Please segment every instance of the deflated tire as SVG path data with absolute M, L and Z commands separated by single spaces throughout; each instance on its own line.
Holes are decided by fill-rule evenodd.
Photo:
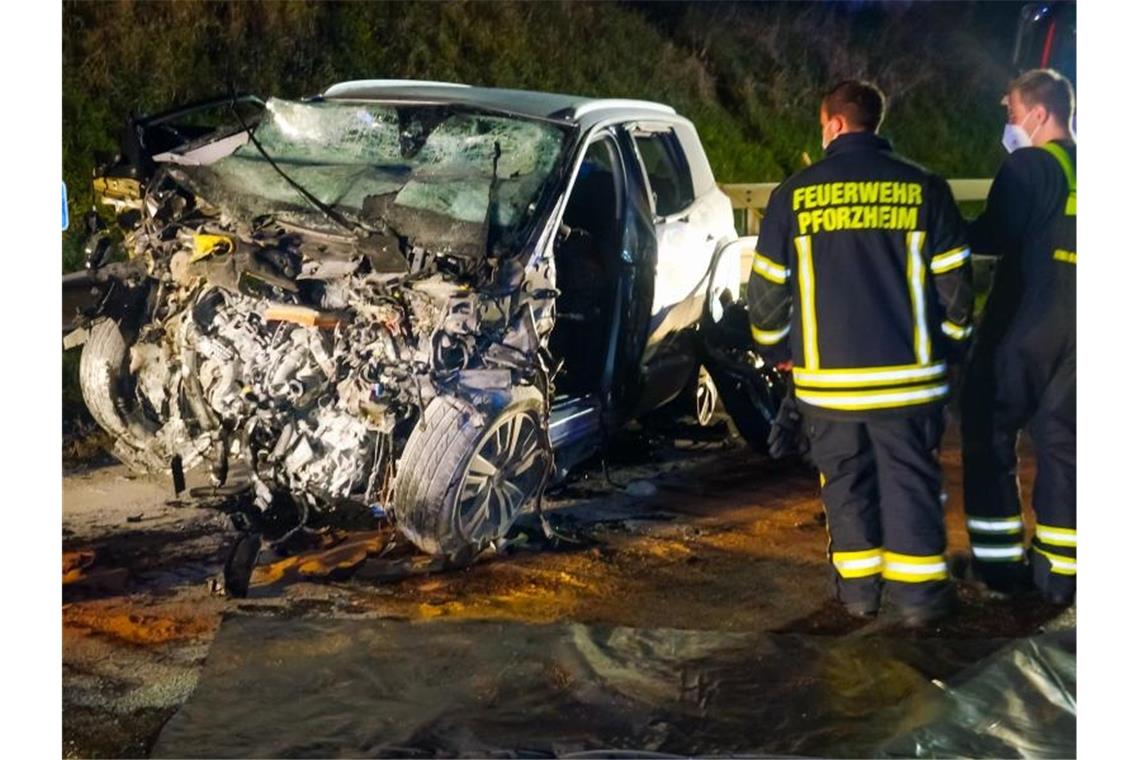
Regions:
M 544 484 L 551 459 L 544 430 L 543 399 L 537 388 L 526 386 L 513 389 L 509 402 L 493 414 L 483 414 L 472 404 L 458 397 L 442 396 L 432 400 L 410 437 L 398 464 L 394 504 L 395 520 L 402 531 L 421 551 L 458 560 L 470 558 L 497 539 L 502 538 L 525 508 L 535 500 Z

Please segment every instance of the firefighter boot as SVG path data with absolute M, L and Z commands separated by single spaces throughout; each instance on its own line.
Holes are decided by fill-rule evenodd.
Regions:
M 900 604 L 898 608 L 903 626 L 912 629 L 925 627 L 948 617 L 957 610 L 957 600 L 954 587 L 951 582 L 940 583 L 938 588 L 929 600 L 920 605 L 914 605 Z

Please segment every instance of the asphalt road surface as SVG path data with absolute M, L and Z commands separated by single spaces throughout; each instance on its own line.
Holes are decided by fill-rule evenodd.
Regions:
M 226 613 L 310 620 L 500 621 L 506 623 L 563 623 L 686 631 L 777 632 L 839 638 L 869 633 L 901 638 L 993 639 L 1027 637 L 1049 628 L 1075 625 L 1075 610 L 1058 611 L 1031 599 L 994 599 L 966 578 L 959 583 L 960 613 L 948 622 L 921 632 L 904 631 L 889 613 L 870 623 L 850 618 L 832 602 L 826 555 L 827 537 L 816 475 L 805 467 L 773 464 L 730 436 L 722 421 L 711 430 L 678 429 L 665 433 L 626 432 L 609 453 L 609 479 L 597 461 L 551 495 L 546 507 L 563 540 L 542 541 L 534 519 L 524 520 L 515 545 L 500 554 L 487 554 L 460 571 L 444 568 L 382 530 L 354 521 L 332 529 L 304 550 L 283 557 L 263 550 L 246 599 L 226 598 L 219 581 L 234 535 L 224 514 L 174 497 L 168 478 L 135 477 L 119 464 L 69 471 L 64 480 L 63 539 L 63 737 L 65 757 L 147 756 L 164 724 L 193 693 L 215 637 Z M 961 459 L 951 433 L 943 453 L 951 555 L 967 550 L 961 503 Z M 1025 451 L 1022 475 L 1033 478 L 1032 455 Z M 253 641 L 246 656 L 258 657 L 258 642 Z M 190 486 L 202 481 L 201 474 L 189 473 Z

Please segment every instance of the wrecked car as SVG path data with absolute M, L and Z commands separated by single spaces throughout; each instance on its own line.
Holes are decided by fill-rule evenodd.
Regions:
M 359 81 L 334 85 L 319 96 L 297 101 L 236 96 L 129 121 L 121 154 L 96 170 L 95 194 L 114 211 L 115 225 L 90 213 L 86 269 L 64 277 L 66 346 L 82 346 L 79 382 L 93 418 L 113 437 L 115 455 L 135 470 L 172 472 L 178 490 L 184 469 L 205 462 L 215 489 L 246 493 L 258 513 L 301 530 L 317 516 L 352 502 L 386 514 L 423 551 L 457 560 L 497 542 L 545 487 L 604 446 L 608 431 L 665 408 L 709 421 L 720 390 L 741 431 L 761 440 L 783 394 L 783 379 L 720 329 L 740 307 L 740 251 L 729 200 L 717 187 L 693 124 L 661 104 L 419 82 Z

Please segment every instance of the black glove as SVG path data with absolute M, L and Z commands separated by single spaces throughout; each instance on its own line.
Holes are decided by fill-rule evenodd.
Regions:
M 777 460 L 792 455 L 802 455 L 805 451 L 806 440 L 802 433 L 802 416 L 798 410 L 793 393 L 789 387 L 789 393 L 782 401 L 771 427 L 767 440 L 770 456 Z

